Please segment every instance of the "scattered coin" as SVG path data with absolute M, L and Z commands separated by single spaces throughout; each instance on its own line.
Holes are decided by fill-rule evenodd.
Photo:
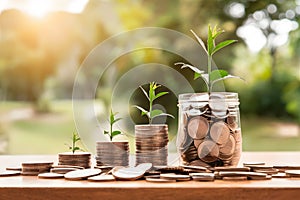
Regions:
M 268 175 L 264 176 L 250 176 L 249 178 L 249 176 L 247 177 L 251 180 L 268 180 L 272 179 L 272 176 L 271 175 Z
M 291 176 L 283 172 L 278 172 L 280 173 L 270 175 L 273 177 L 271 178 L 288 178 Z
M 17 171 L 22 171 L 22 167 L 15 166 L 17 167 L 6 167 L 6 170 Z
M 19 171 L 15 171 L 10 170 L 6 171 L 1 171 L 0 173 L 0 177 L 4 177 L 15 176 L 19 175 L 22 173 Z
M 247 180 L 247 176 L 237 176 L 235 177 L 223 177 L 222 180 L 231 181 L 242 181 Z
M 55 173 L 49 172 L 51 173 L 42 173 L 38 175 L 38 178 L 50 179 L 63 178 L 64 178 L 64 174 Z
M 70 168 L 72 167 L 68 168 L 52 168 L 50 171 L 50 172 L 55 173 L 61 174 L 65 174 L 71 171 L 80 170 L 77 168 L 72 168 L 74 167 Z
M 102 182 L 111 181 L 115 181 L 115 179 L 113 175 L 101 174 L 102 175 L 93 176 L 88 178 L 88 181 Z
M 250 168 L 248 167 L 215 167 L 213 168 L 209 168 L 213 171 L 227 171 L 231 172 L 229 171 L 238 172 L 249 172 L 250 170 Z
M 246 167 L 257 166 L 261 166 L 266 164 L 263 162 L 245 162 L 242 164 Z
M 65 179 L 70 180 L 78 180 L 87 179 L 89 177 L 98 175 L 102 172 L 101 171 L 100 169 L 84 169 L 82 170 L 77 170 L 69 172 L 64 175 Z
M 190 176 L 191 176 L 193 180 L 198 181 L 214 181 L 214 174 L 212 173 L 191 173 Z
M 148 182 L 163 183 L 172 183 L 176 182 L 176 180 L 170 179 L 160 178 L 156 178 L 146 177 L 145 181 L 146 180 Z
M 285 172 L 287 170 L 300 170 L 300 166 L 298 165 L 291 165 L 287 166 L 283 165 L 276 165 L 278 166 L 273 166 L 273 168 L 275 168 L 279 170 L 279 172 Z
M 112 170 L 112 174 L 116 179 L 123 180 L 129 180 L 131 181 L 136 180 L 142 177 L 146 173 L 143 170 L 132 167 L 124 168 L 126 167 L 116 167 Z
M 269 175 L 276 174 L 280 171 L 279 170 L 274 168 L 269 168 L 271 169 L 255 169 L 252 171 L 256 172 L 265 173 Z
M 165 179 L 169 179 L 179 181 L 187 181 L 191 180 L 191 177 L 188 175 L 175 174 L 171 173 L 166 173 L 168 174 L 160 174 L 160 177 Z
M 71 165 L 53 165 L 52 168 L 72 168 L 81 169 L 85 169 L 83 167 Z
M 296 178 L 300 177 L 300 170 L 286 170 L 285 173 L 291 177 L 298 177 Z

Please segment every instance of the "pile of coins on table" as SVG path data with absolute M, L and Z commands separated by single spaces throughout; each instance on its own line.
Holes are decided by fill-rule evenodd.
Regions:
M 97 166 L 101 166 L 105 165 L 110 166 L 128 166 L 129 164 L 129 145 L 128 141 L 119 141 L 117 142 L 97 142 L 96 145 L 96 154 L 97 152 L 96 158 L 96 162 Z
M 196 162 L 202 166 L 207 166 L 207 164 L 211 166 L 237 166 L 241 153 L 241 146 L 242 139 L 241 134 L 241 130 L 239 126 L 239 117 L 236 103 L 233 105 L 222 99 L 222 95 L 212 94 L 207 102 L 195 102 L 181 105 L 180 116 L 181 116 L 180 123 L 179 133 L 182 140 L 179 149 L 183 163 L 189 165 L 195 165 Z
M 27 175 L 32 176 L 37 175 L 41 173 L 49 172 L 53 164 L 53 162 L 26 162 L 22 163 L 22 175 Z
M 100 182 L 103 181 L 128 180 L 145 180 L 151 182 L 159 182 L 157 183 L 184 181 L 213 181 L 217 180 L 230 181 L 264 180 L 283 178 L 287 178 L 291 179 L 300 178 L 300 165 L 287 166 L 268 166 L 263 163 L 244 163 L 244 166 L 240 167 L 213 167 L 191 166 L 184 165 L 176 166 L 153 166 L 152 163 L 146 163 L 140 164 L 135 167 L 110 167 L 108 171 L 104 166 L 85 169 L 77 166 L 58 165 L 52 166 L 53 162 L 23 162 L 21 168 L 11 167 L 7 167 L 5 171 L 0 171 L 0 177 L 24 175 L 38 176 L 38 178 L 45 178 L 49 179 L 60 178 L 64 178 L 67 180 L 84 180 Z M 104 167 L 103 170 L 100 168 Z
M 167 165 L 168 149 L 168 126 L 166 125 L 160 125 L 154 124 L 156 125 L 137 125 L 135 126 L 135 130 L 136 158 L 136 165 L 140 164 L 141 163 L 151 163 L 155 166 L 156 165 Z
M 90 168 L 91 166 L 91 153 L 87 152 L 78 152 L 74 153 L 70 152 L 67 152 L 63 153 L 59 153 L 58 156 L 59 161 L 58 164 L 61 165 L 66 165 L 79 166 L 85 168 Z

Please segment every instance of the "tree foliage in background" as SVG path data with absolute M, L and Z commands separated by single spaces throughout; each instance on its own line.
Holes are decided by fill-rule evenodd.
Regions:
M 202 38 L 206 41 L 206 28 L 208 24 L 218 25 L 227 32 L 220 39 L 228 38 L 238 39 L 240 44 L 224 50 L 221 54 L 217 54 L 214 60 L 223 69 L 240 72 L 235 74 L 244 78 L 248 81 L 247 86 L 229 86 L 240 91 L 242 102 L 242 112 L 280 116 L 292 116 L 300 120 L 299 104 L 300 88 L 299 82 L 300 34 L 299 28 L 288 33 L 289 43 L 275 46 L 271 39 L 279 33 L 274 29 L 272 24 L 281 20 L 286 20 L 299 23 L 300 6 L 298 1 L 289 1 L 267 0 L 263 1 L 243 0 L 199 0 L 195 1 L 185 0 L 143 0 L 139 1 L 125 0 L 120 0 L 113 2 L 90 0 L 83 12 L 79 14 L 73 14 L 62 12 L 50 13 L 44 20 L 38 20 L 16 10 L 8 10 L 1 13 L 0 18 L 1 35 L 0 42 L 0 77 L 1 99 L 38 101 L 44 95 L 46 90 L 53 90 L 54 98 L 70 98 L 75 75 L 80 64 L 93 47 L 110 36 L 130 29 L 148 26 L 164 27 L 182 32 L 192 37 L 189 30 L 193 29 Z M 152 50 L 146 50 L 133 53 L 120 58 L 115 62 L 116 76 L 120 75 L 125 71 L 139 64 L 150 62 L 164 63 L 172 67 L 178 56 Z M 269 43 L 262 50 L 255 54 L 246 51 L 243 43 L 244 39 L 237 36 L 237 31 L 242 27 L 249 24 L 253 25 L 263 33 Z M 111 89 L 111 80 L 100 80 L 105 90 Z M 112 8 L 114 18 L 106 17 L 107 8 Z M 192 81 L 192 75 L 181 71 L 186 76 Z M 243 76 L 243 71 L 246 72 L 247 77 Z M 261 98 L 257 101 L 257 93 Z

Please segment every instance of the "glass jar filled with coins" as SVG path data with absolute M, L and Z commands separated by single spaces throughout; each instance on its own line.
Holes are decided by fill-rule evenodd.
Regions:
M 210 94 L 206 93 L 197 93 L 183 94 L 179 95 L 179 117 L 177 141 L 177 145 L 181 158 L 182 163 L 186 165 L 192 165 L 208 167 L 211 166 L 236 166 L 238 163 L 241 155 L 242 147 L 241 127 L 240 118 L 238 93 L 220 92 L 214 92 Z

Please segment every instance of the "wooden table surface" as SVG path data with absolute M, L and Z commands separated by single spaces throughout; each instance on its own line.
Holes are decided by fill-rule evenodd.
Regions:
M 253 199 L 257 200 L 264 199 L 300 199 L 300 179 L 294 178 L 273 178 L 272 180 L 254 181 L 230 181 L 216 180 L 213 182 L 198 182 L 194 181 L 170 183 L 152 183 L 141 180 L 137 181 L 90 182 L 85 180 L 81 181 L 70 181 L 62 179 L 40 179 L 34 176 L 16 176 L 12 177 L 0 177 L 0 200 L 32 199 L 30 200 L 41 199 L 45 200 L 60 199 L 70 199 L 74 200 L 79 199 L 95 199 L 99 200 L 114 199 L 146 200 L 149 199 L 203 199 L 207 200 L 212 199 Z M 264 162 L 268 165 L 300 165 L 300 152 L 243 152 L 240 164 L 244 162 Z M 0 157 L 0 170 L 4 170 L 8 166 L 20 166 L 23 161 L 52 161 L 57 162 L 57 155 L 36 155 L 8 156 L 4 155 Z

